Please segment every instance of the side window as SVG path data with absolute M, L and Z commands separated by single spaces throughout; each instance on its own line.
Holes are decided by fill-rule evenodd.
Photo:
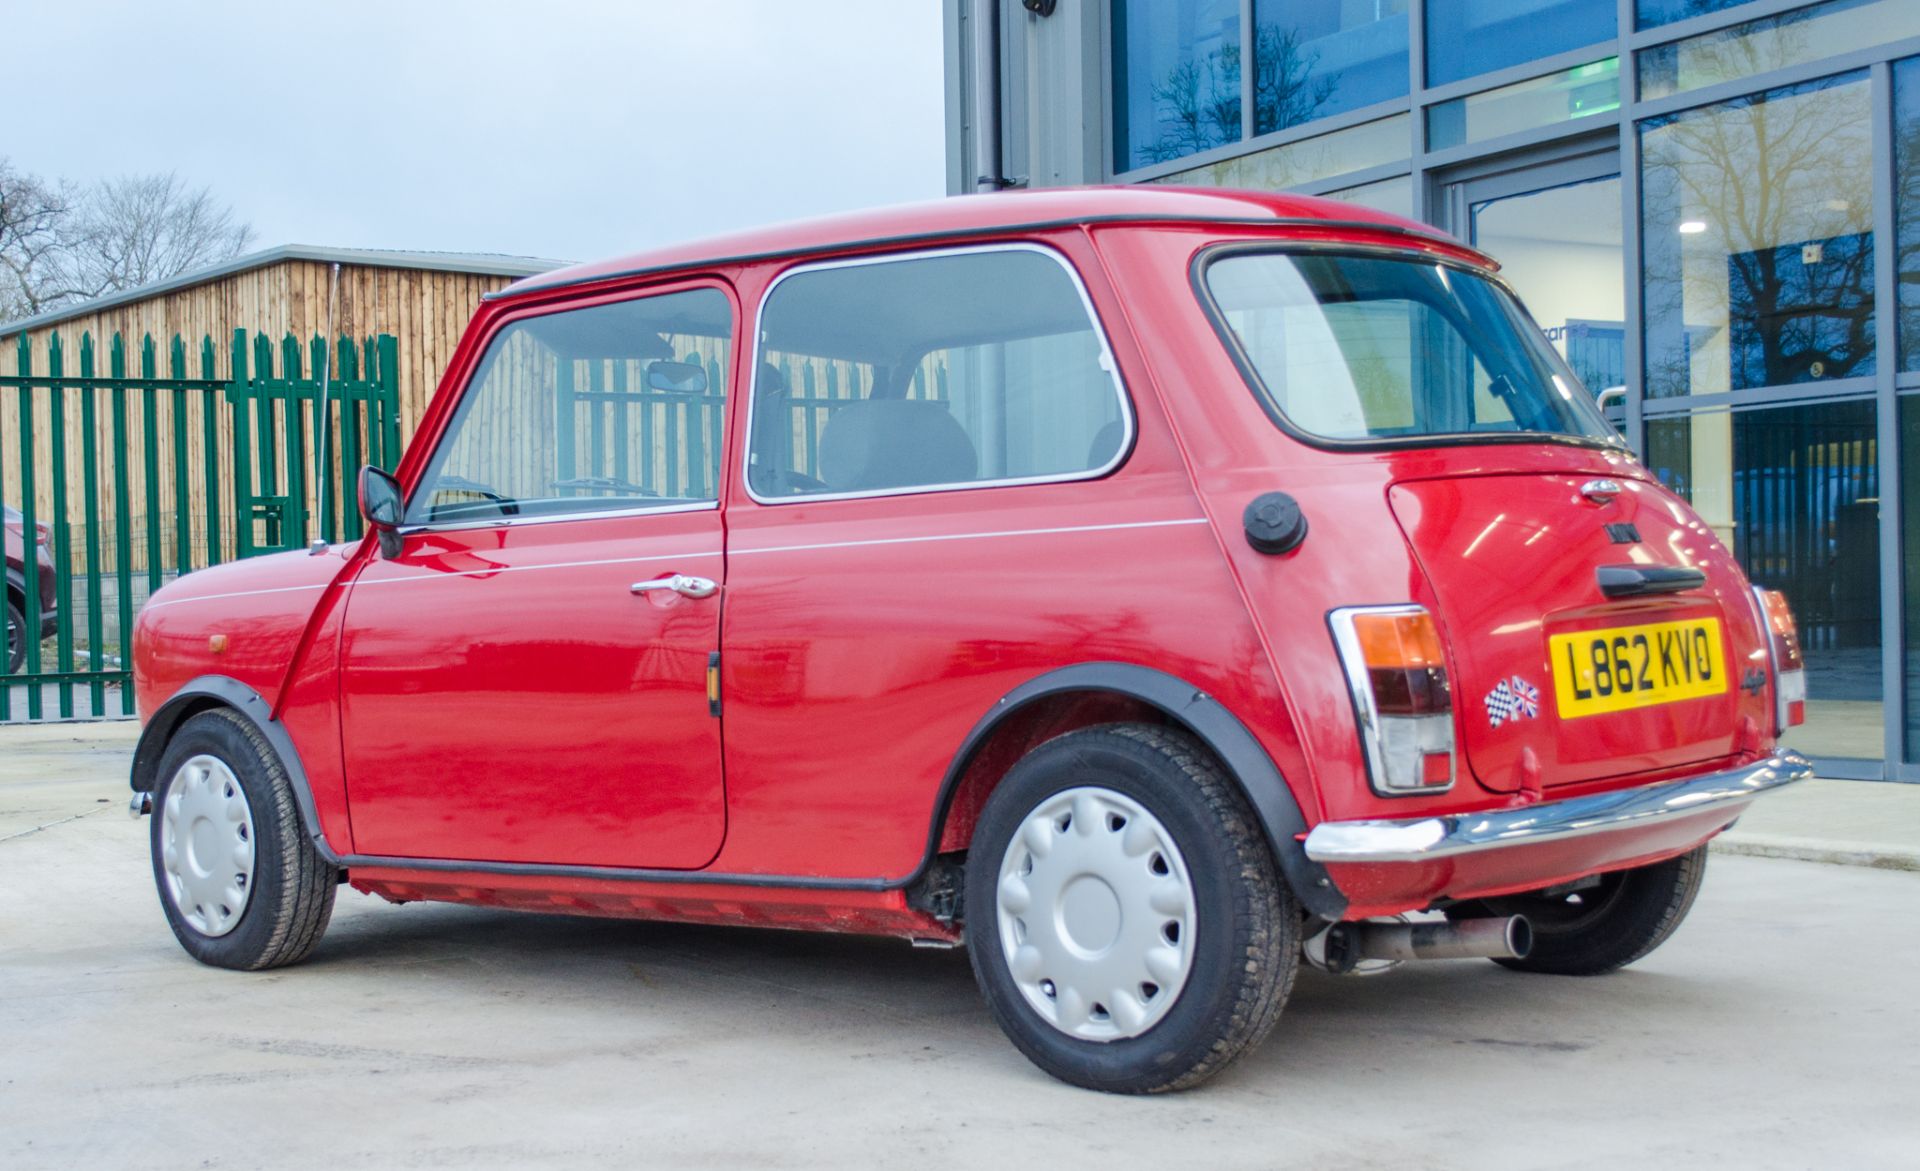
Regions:
M 732 330 L 731 302 L 718 289 L 704 288 L 522 319 L 507 326 L 491 341 L 408 508 L 406 523 L 420 524 L 636 509 L 716 500 Z
M 748 481 L 756 495 L 767 499 L 957 486 L 983 482 L 1074 478 L 1107 468 L 1128 442 L 1129 415 L 1112 361 L 1079 286 L 1061 258 L 1034 247 L 1001 247 L 800 269 L 776 283 L 762 308 Z

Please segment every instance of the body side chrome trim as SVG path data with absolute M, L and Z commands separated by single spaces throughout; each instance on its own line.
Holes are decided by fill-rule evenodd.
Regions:
M 636 557 L 503 566 L 478 570 L 458 570 L 421 572 L 405 576 L 369 579 L 363 575 L 354 582 L 355 587 L 413 583 L 471 576 L 489 577 L 505 573 L 646 563 L 722 556 L 722 550 L 715 549 Z
M 1305 845 L 1307 856 L 1318 863 L 1419 863 L 1466 854 L 1551 843 L 1591 835 L 1630 830 L 1651 823 L 1717 809 L 1732 818 L 1759 794 L 1812 777 L 1813 765 L 1798 753 L 1782 749 L 1762 761 L 1730 770 L 1583 797 L 1473 813 L 1398 820 L 1325 821 L 1308 832 Z
M 156 598 L 147 602 L 141 609 L 156 609 L 188 603 L 295 592 L 325 590 L 330 583 L 321 583 L 196 595 L 178 598 Z
M 753 548 L 732 548 L 728 552 L 734 556 L 756 554 L 978 539 L 1065 534 L 1193 525 L 1210 523 L 1203 517 L 1156 521 L 1132 522 L 1017 530 L 1005 530 L 873 539 Z

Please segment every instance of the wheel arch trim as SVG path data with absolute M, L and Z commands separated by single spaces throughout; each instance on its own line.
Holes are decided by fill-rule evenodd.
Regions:
M 259 732 L 279 758 L 288 775 L 303 826 L 318 853 L 329 865 L 338 865 L 340 856 L 327 841 L 301 758 L 284 725 L 271 717 L 271 707 L 256 690 L 229 676 L 203 675 L 188 682 L 167 699 L 146 723 L 135 748 L 129 783 L 135 793 L 151 793 L 157 788 L 160 761 L 175 731 L 196 712 L 216 707 L 232 710 Z
M 972 761 L 1006 719 L 1039 700 L 1062 694 L 1103 692 L 1127 696 L 1149 705 L 1199 740 L 1218 757 L 1251 806 L 1264 831 L 1285 880 L 1303 906 L 1316 916 L 1338 920 L 1347 904 L 1321 864 L 1307 857 L 1303 840 L 1309 829 L 1298 803 L 1277 765 L 1246 725 L 1215 697 L 1174 675 L 1136 664 L 1101 661 L 1074 664 L 1040 675 L 1006 693 L 971 729 L 953 758 L 937 794 L 923 863 L 909 882 L 916 880 L 933 865 L 951 803 Z

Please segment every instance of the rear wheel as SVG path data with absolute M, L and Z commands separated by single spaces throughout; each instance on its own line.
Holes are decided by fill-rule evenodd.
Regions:
M 318 942 L 330 918 L 339 873 L 318 854 L 302 826 L 291 783 L 280 760 L 255 727 L 235 713 L 220 708 L 191 717 L 171 740 L 161 761 L 151 823 L 152 862 L 162 906 L 175 936 L 190 955 L 208 965 L 249 971 L 277 967 L 303 960 Z
M 1257 823 L 1233 783 L 1193 739 L 1162 727 L 1126 724 L 1081 730 L 1047 742 L 1022 760 L 991 795 L 969 849 L 966 900 L 971 961 L 990 1009 L 1009 1038 L 1037 1065 L 1062 1081 L 1099 1090 L 1140 1093 L 1186 1088 L 1216 1074 L 1259 1042 L 1273 1026 L 1291 988 L 1297 962 L 1299 914 Z
M 1704 879 L 1707 849 L 1704 844 L 1689 853 L 1653 865 L 1599 875 L 1596 884 L 1557 895 L 1529 894 L 1462 904 L 1447 911 L 1451 919 L 1525 914 L 1533 930 L 1533 947 L 1524 959 L 1501 958 L 1494 961 L 1514 970 L 1563 975 L 1595 975 L 1617 970 L 1646 956 L 1671 936 L 1691 909 Z

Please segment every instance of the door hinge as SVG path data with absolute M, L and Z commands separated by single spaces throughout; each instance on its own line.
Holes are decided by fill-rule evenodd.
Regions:
M 709 653 L 706 671 L 706 692 L 710 716 L 717 718 L 721 715 L 720 666 L 720 652 L 716 650 Z

